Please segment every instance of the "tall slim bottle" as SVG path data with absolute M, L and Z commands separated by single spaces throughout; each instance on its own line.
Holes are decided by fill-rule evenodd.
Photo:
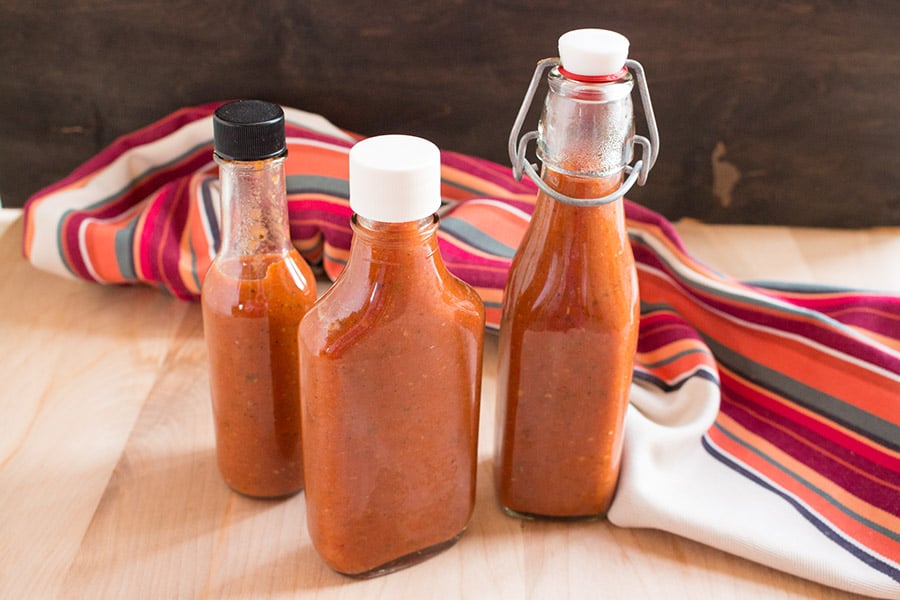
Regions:
M 559 38 L 560 64 L 546 76 L 549 87 L 537 133 L 538 154 L 543 164 L 541 178 L 548 189 L 538 193 L 530 225 L 514 258 L 506 285 L 499 341 L 495 481 L 500 504 L 508 514 L 525 517 L 598 518 L 606 514 L 616 487 L 623 444 L 623 427 L 638 333 L 639 301 L 636 270 L 626 228 L 622 199 L 578 205 L 578 199 L 599 199 L 614 193 L 623 183 L 633 144 L 632 74 L 624 67 L 629 43 L 622 35 L 603 30 L 576 30 Z
M 298 492 L 303 486 L 299 385 L 296 332 L 300 321 L 317 297 L 312 270 L 295 249 L 289 235 L 284 166 L 286 148 L 283 110 L 277 105 L 248 99 L 221 106 L 214 114 L 214 144 L 221 185 L 222 245 L 204 280 L 201 295 L 204 329 L 209 356 L 211 398 L 215 425 L 217 461 L 222 478 L 235 491 L 252 497 L 282 497 Z

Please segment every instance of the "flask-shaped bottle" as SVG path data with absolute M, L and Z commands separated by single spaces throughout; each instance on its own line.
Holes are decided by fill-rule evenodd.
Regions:
M 357 577 L 373 577 L 413 564 L 453 544 L 466 528 L 474 506 L 484 320 L 483 303 L 472 288 L 448 272 L 439 251 L 440 155 L 436 145 L 417 137 L 389 135 L 366 139 L 350 151 L 350 196 L 353 236 L 348 261 L 338 278 L 300 323 L 304 455 L 308 530 L 314 545 L 327 564 L 338 572 Z

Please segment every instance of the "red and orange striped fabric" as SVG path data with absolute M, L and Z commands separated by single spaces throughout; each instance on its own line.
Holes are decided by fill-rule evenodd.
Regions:
M 624 470 L 610 518 L 617 525 L 662 528 L 828 585 L 883 597 L 900 597 L 900 297 L 848 290 L 747 285 L 710 270 L 691 257 L 668 222 L 655 213 L 625 201 L 629 230 L 638 266 L 642 305 L 640 341 L 627 428 Z M 60 182 L 32 196 L 25 208 L 24 254 L 34 265 L 52 272 L 106 284 L 150 284 L 189 301 L 198 298 L 201 280 L 219 244 L 217 171 L 211 157 L 213 104 L 183 109 L 116 142 Z M 533 209 L 534 185 L 513 180 L 509 169 L 477 158 L 444 151 L 442 155 L 443 203 L 440 235 L 441 251 L 450 269 L 482 293 L 491 327 L 498 327 L 507 269 Z M 334 278 L 345 262 L 350 242 L 347 151 L 358 138 L 315 115 L 285 107 L 289 153 L 286 169 L 292 239 L 307 259 Z

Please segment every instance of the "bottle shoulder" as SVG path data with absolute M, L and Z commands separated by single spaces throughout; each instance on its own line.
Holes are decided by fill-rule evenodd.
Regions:
M 306 312 L 316 300 L 316 286 L 315 277 L 310 267 L 294 248 L 285 252 L 245 256 L 219 256 L 213 262 L 205 276 L 201 289 L 201 301 L 206 309 L 232 312 L 236 315 L 244 313 L 248 314 L 265 313 L 280 310 L 299 310 Z
M 625 227 L 609 222 L 602 216 L 599 221 L 585 218 L 589 209 L 577 208 L 574 218 L 551 224 L 533 223 L 512 261 L 504 293 L 504 316 L 515 314 L 517 320 L 533 323 L 564 320 L 560 315 L 598 316 L 626 312 L 630 314 L 639 301 L 638 286 L 634 258 Z
M 480 332 L 484 326 L 484 311 L 481 299 L 472 287 L 451 275 L 446 278 L 419 280 L 373 280 L 345 270 L 312 308 L 301 323 L 301 338 L 308 349 L 318 353 L 344 348 L 350 339 L 360 352 L 373 351 L 402 344 L 407 347 L 428 346 L 432 339 L 442 340 L 455 331 Z

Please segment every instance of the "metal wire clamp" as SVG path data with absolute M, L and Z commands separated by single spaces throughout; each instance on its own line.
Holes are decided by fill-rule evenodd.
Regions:
M 545 183 L 537 172 L 536 165 L 531 164 L 525 156 L 529 142 L 537 139 L 538 135 L 537 131 L 530 131 L 519 138 L 523 124 L 545 71 L 559 65 L 561 60 L 555 57 L 542 59 L 538 62 L 509 137 L 508 150 L 514 176 L 517 181 L 521 181 L 523 174 L 528 174 L 541 191 L 561 202 L 576 206 L 597 206 L 610 203 L 623 197 L 636 183 L 641 186 L 645 184 L 649 174 L 657 159 L 659 147 L 659 135 L 643 67 L 639 62 L 629 59 L 624 64 L 634 75 L 640 95 L 648 128 L 650 139 L 640 135 L 635 135 L 632 140 L 641 146 L 641 157 L 632 165 L 625 165 L 626 178 L 617 190 L 599 198 L 582 199 L 570 197 L 555 190 Z

